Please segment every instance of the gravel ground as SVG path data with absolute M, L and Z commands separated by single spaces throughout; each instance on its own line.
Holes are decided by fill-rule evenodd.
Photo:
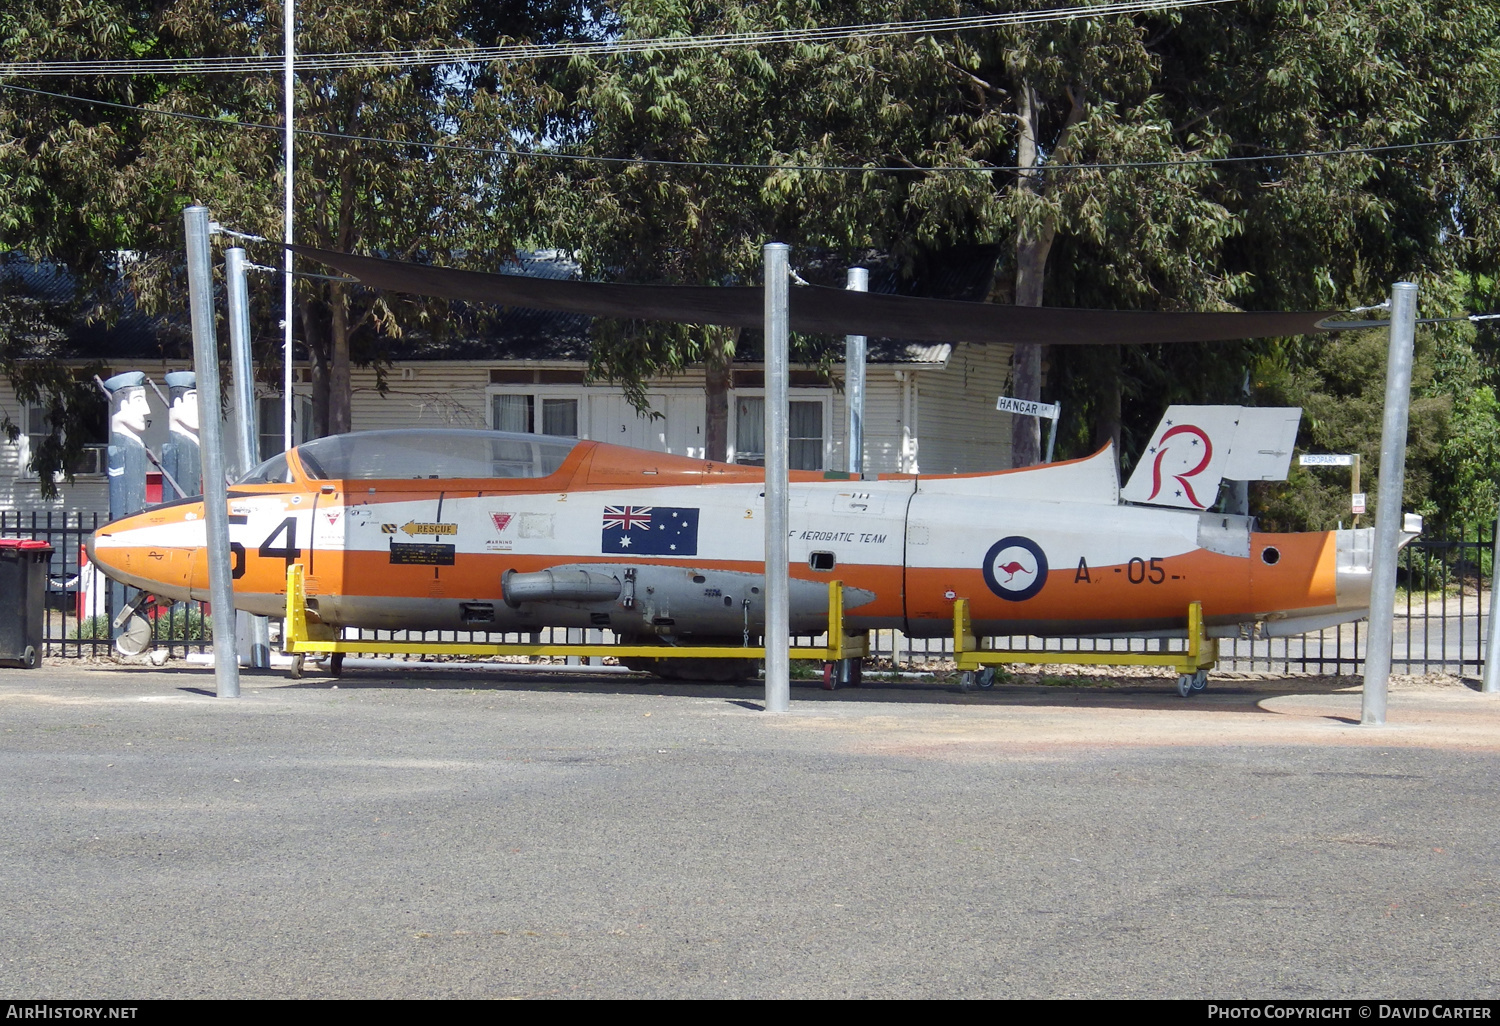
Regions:
M 1496 998 L 1500 768 L 1500 699 L 1450 677 L 1393 679 L 1387 728 L 1360 728 L 1357 679 L 1216 674 L 1206 693 L 1181 700 L 1170 676 L 1043 669 L 984 693 L 908 678 L 834 693 L 797 681 L 790 716 L 765 715 L 759 686 L 674 685 L 639 676 L 416 666 L 350 669 L 341 680 L 246 676 L 241 700 L 214 700 L 208 669 L 84 667 L 69 663 L 0 675 L 0 993 L 12 998 L 287 997 L 993 997 Z

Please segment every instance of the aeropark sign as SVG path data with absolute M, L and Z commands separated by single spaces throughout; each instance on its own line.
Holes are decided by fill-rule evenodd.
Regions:
M 1207 1019 L 1327 1020 L 1332 1019 L 1355 1020 L 1454 1020 L 1491 1020 L 1493 1008 L 1487 1004 L 1451 1004 L 1439 1002 L 1379 1003 L 1295 1002 L 1247 1003 L 1240 1004 L 1208 1004 Z

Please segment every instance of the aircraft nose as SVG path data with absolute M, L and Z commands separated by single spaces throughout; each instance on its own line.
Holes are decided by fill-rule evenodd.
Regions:
M 201 520 L 183 521 L 148 512 L 109 523 L 97 530 L 84 544 L 90 560 L 111 579 L 166 598 L 187 599 L 192 597 L 191 591 L 194 555 L 203 548 Z
M 1370 603 L 1375 532 L 1372 527 L 1336 531 L 1336 595 L 1338 609 L 1368 609 Z

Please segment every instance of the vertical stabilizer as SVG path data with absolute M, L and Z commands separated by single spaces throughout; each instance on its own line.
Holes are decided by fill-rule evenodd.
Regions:
M 1169 407 L 1121 494 L 1127 502 L 1206 510 L 1216 501 L 1221 480 L 1285 480 L 1300 420 L 1301 408 L 1254 408 L 1231 406 L 1173 406 Z

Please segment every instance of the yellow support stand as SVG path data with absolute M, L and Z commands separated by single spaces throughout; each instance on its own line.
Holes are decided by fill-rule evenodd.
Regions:
M 1185 651 L 1156 653 L 1136 652 L 1093 652 L 1075 651 L 981 650 L 973 633 L 968 598 L 954 600 L 953 619 L 954 662 L 959 670 L 970 674 L 985 667 L 1010 664 L 1050 665 L 1054 664 L 1159 666 L 1176 669 L 1179 674 L 1178 690 L 1185 695 L 1190 691 L 1201 690 L 1206 683 L 1207 671 L 1216 664 L 1218 656 L 1217 640 L 1205 636 L 1201 602 L 1195 601 L 1188 606 L 1187 645 Z
M 302 657 L 307 653 L 328 654 L 366 653 L 381 655 L 437 655 L 487 657 L 501 656 L 690 658 L 763 659 L 766 650 L 759 646 L 676 646 L 584 644 L 515 644 L 352 640 L 339 639 L 333 629 L 320 623 L 309 623 L 306 602 L 304 567 L 295 563 L 287 569 L 287 603 L 282 645 L 283 651 L 294 656 L 293 676 L 300 676 Z M 851 634 L 845 629 L 842 582 L 829 582 L 829 626 L 827 647 L 791 647 L 790 658 L 833 662 L 868 655 L 868 636 Z

